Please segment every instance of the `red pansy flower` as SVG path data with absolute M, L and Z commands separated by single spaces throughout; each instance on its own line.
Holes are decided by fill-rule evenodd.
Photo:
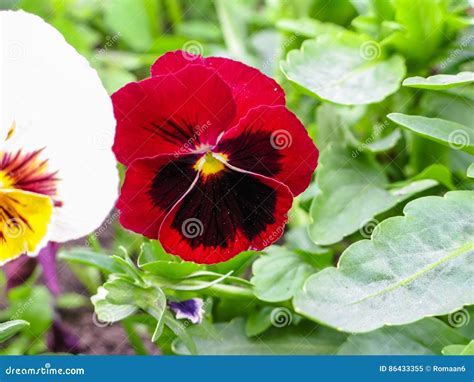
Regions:
M 128 167 L 118 204 L 121 222 L 124 227 L 153 239 L 159 239 L 165 250 L 186 260 L 209 264 L 228 260 L 242 251 L 250 249 L 260 250 L 277 240 L 281 236 L 293 198 L 307 187 L 317 163 L 318 152 L 300 121 L 285 106 L 284 92 L 276 82 L 255 69 L 236 61 L 215 57 L 205 58 L 180 51 L 166 53 L 156 61 L 151 70 L 152 77 L 125 86 L 112 95 L 117 125 L 114 147 L 116 158 Z

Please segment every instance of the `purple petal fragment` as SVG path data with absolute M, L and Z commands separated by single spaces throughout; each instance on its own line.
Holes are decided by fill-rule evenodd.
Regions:
M 194 324 L 201 323 L 204 315 L 204 311 L 203 306 L 204 304 L 202 299 L 198 298 L 194 298 L 189 300 L 179 301 L 169 301 L 168 304 L 170 308 L 175 314 L 177 319 L 186 319 L 190 320 Z
M 23 284 L 33 273 L 37 264 L 36 259 L 23 255 L 12 261 L 7 263 L 3 267 L 7 281 L 6 285 L 6 289 L 8 290 Z
M 38 257 L 38 262 L 42 265 L 44 283 L 55 297 L 60 294 L 59 282 L 58 281 L 56 265 L 56 255 L 60 246 L 57 243 L 49 242 L 46 247 L 41 250 Z

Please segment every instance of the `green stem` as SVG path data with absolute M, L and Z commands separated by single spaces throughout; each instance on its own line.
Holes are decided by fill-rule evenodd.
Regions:
M 216 284 L 202 290 L 203 293 L 211 296 L 227 298 L 237 298 L 254 299 L 256 298 L 252 290 L 248 288 L 238 286 L 222 284 Z
M 160 288 L 180 290 L 177 286 L 184 287 L 198 287 L 202 285 L 203 289 L 193 290 L 200 293 L 211 296 L 225 298 L 235 298 L 254 299 L 256 298 L 251 287 L 239 286 L 224 284 L 216 284 L 208 286 L 209 281 L 193 280 L 192 279 L 180 282 L 174 285 L 167 279 L 161 277 L 149 276 L 144 278 L 151 284 Z

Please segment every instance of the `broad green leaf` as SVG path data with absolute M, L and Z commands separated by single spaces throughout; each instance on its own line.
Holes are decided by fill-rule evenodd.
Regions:
M 330 249 L 326 247 L 322 247 L 315 244 L 311 239 L 308 232 L 306 224 L 296 228 L 293 228 L 286 232 L 284 237 L 285 241 L 285 246 L 289 249 L 298 253 L 303 252 L 309 255 L 316 255 L 311 258 L 317 258 L 323 262 L 318 265 L 316 261 L 312 261 L 317 268 L 323 268 L 324 261 L 325 261 L 324 257 L 328 258 L 330 263 L 332 253 Z
M 291 298 L 300 289 L 304 282 L 311 274 L 315 272 L 315 268 L 310 264 L 304 256 L 290 251 L 283 247 L 273 246 L 266 249 L 267 255 L 263 255 L 255 261 L 252 268 L 253 274 L 251 281 L 254 286 L 255 295 L 261 300 L 271 302 L 285 301 Z
M 398 89 L 401 81 L 405 74 L 405 66 L 403 60 L 400 56 L 395 56 L 385 59 L 381 57 L 381 48 L 378 43 L 351 32 L 323 35 L 315 39 L 305 41 L 300 50 L 294 50 L 289 53 L 286 61 L 282 62 L 281 67 L 286 76 L 292 81 L 306 89 L 311 93 L 321 99 L 344 105 L 355 105 L 379 102 Z
M 53 300 L 49 291 L 45 286 L 39 285 L 32 286 L 24 284 L 24 285 L 14 288 L 8 291 L 8 297 L 10 309 L 13 313 L 11 318 L 27 321 L 30 325 L 26 328 L 25 333 L 29 336 L 35 338 L 43 336 L 45 332 L 49 329 L 52 324 L 54 311 Z
M 398 327 L 390 326 L 381 328 L 371 332 L 351 335 L 338 351 L 338 355 L 434 355 L 441 354 L 442 349 L 447 345 L 453 343 L 466 343 L 467 339 L 450 327 L 439 320 L 434 318 L 427 318 L 411 324 Z
M 456 188 L 453 183 L 451 173 L 449 169 L 445 166 L 440 164 L 433 164 L 424 169 L 418 174 L 413 177 L 412 180 L 432 179 L 435 180 L 449 189 L 453 190 Z
M 405 206 L 404 211 L 405 216 L 386 219 L 376 227 L 372 234 L 372 239 L 356 242 L 344 251 L 336 268 L 326 268 L 308 279 L 303 288 L 295 297 L 293 301 L 296 311 L 309 318 L 340 330 L 352 332 L 367 332 L 386 325 L 400 325 L 413 322 L 427 316 L 443 315 L 455 311 L 465 305 L 474 303 L 474 263 L 472 259 L 474 252 L 474 191 L 451 191 L 443 197 L 431 196 L 416 199 Z
M 86 265 L 94 267 L 106 273 L 120 273 L 122 270 L 120 266 L 116 263 L 112 257 L 108 255 L 95 252 L 87 249 L 81 248 L 77 248 L 73 249 L 67 249 L 60 252 L 58 256 L 59 260 L 65 260 Z
M 437 90 L 443 89 L 447 89 L 465 85 L 474 82 L 474 72 L 461 72 L 455 75 L 439 74 L 425 78 L 417 76 L 408 78 L 403 81 L 402 85 L 408 87 Z
M 448 146 L 452 148 L 461 150 L 474 155 L 474 129 L 455 122 L 445 120 L 436 118 L 429 118 L 422 116 L 405 115 L 400 113 L 392 113 L 386 116 L 392 121 L 400 125 L 421 136 L 426 138 Z
M 447 346 L 442 349 L 442 354 L 445 355 L 459 355 L 474 356 L 474 341 L 471 341 L 469 344 L 465 345 L 456 344 L 450 345 Z
M 371 157 L 362 152 L 356 152 L 336 145 L 332 145 L 323 151 L 320 156 L 316 180 L 321 192 L 315 197 L 311 206 L 310 213 L 314 222 L 308 227 L 310 236 L 317 245 L 328 245 L 338 242 L 348 235 L 353 233 L 373 220 L 374 216 L 386 211 L 417 193 L 436 185 L 436 181 L 426 180 L 415 181 L 400 188 L 387 191 L 388 181 L 382 169 Z
M 202 325 L 195 326 L 186 330 L 195 340 L 198 354 L 203 355 L 301 355 L 334 354 L 339 346 L 345 339 L 344 335 L 326 328 L 307 323 L 296 326 L 280 327 L 274 327 L 259 336 L 248 338 L 245 333 L 245 321 L 239 318 L 230 322 L 204 326 Z M 189 354 L 182 341 L 176 340 L 173 345 L 174 352 L 178 354 Z
M 271 314 L 274 308 L 267 306 L 260 309 L 255 310 L 248 316 L 245 327 L 245 332 L 248 337 L 257 336 L 269 329 L 272 325 Z
M 26 327 L 29 326 L 29 322 L 22 320 L 12 320 L 6 322 L 0 323 L 0 343 L 1 343 L 7 340 Z

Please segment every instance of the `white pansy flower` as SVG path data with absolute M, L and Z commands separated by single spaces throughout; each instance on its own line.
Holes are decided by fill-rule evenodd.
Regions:
M 103 87 L 97 74 L 77 51 L 67 43 L 62 35 L 39 17 L 20 11 L 0 11 L 0 244 L 0 265 L 23 254 L 36 255 L 48 241 L 64 242 L 84 236 L 99 227 L 114 205 L 117 196 L 118 176 L 115 160 L 111 150 L 115 125 L 111 101 Z

